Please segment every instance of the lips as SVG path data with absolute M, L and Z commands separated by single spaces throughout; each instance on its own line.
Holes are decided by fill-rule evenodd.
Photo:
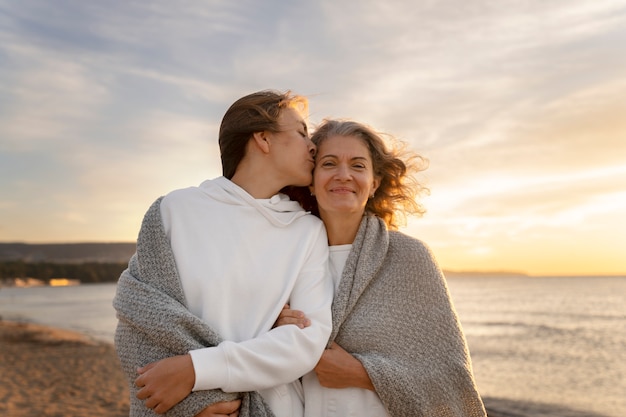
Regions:
M 356 192 L 352 189 L 347 187 L 334 187 L 336 188 L 331 188 L 329 191 L 333 193 L 343 194 L 354 193 Z

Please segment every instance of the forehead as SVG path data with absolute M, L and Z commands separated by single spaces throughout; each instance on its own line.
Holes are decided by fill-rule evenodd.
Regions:
M 307 128 L 306 123 L 303 117 L 300 112 L 293 108 L 289 107 L 282 110 L 279 116 L 278 121 L 281 126 L 287 128 L 298 128 L 302 127 Z
M 329 156 L 358 158 L 363 158 L 371 160 L 371 154 L 365 140 L 357 136 L 351 135 L 347 136 L 339 135 L 330 135 L 319 144 L 318 147 L 317 153 L 319 157 Z

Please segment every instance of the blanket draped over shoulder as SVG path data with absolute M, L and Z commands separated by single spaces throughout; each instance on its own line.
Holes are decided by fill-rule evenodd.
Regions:
M 136 398 L 137 387 L 133 384 L 138 375 L 136 369 L 163 358 L 184 354 L 193 349 L 215 346 L 222 341 L 221 337 L 203 321 L 188 310 L 171 248 L 165 234 L 160 213 L 160 198 L 148 210 L 143 220 L 137 243 L 137 251 L 120 277 L 113 303 L 117 313 L 118 321 L 115 337 L 115 346 L 130 388 L 130 417 L 157 416 L 154 412 L 146 407 L 142 401 Z M 239 416 L 244 417 L 270 417 L 274 415 L 257 392 L 227 393 L 220 390 L 195 391 L 170 410 L 165 416 L 180 417 L 192 417 L 212 403 L 242 398 L 242 404 Z
M 387 231 L 384 221 L 374 216 L 364 216 L 345 266 L 341 280 L 333 302 L 333 329 L 330 340 L 335 341 L 363 363 L 382 402 L 392 417 L 486 417 L 484 406 L 475 386 L 468 349 L 442 273 L 427 247 L 418 240 L 395 231 Z

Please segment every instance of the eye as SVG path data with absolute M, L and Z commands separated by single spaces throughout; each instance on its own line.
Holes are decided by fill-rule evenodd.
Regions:
M 326 161 L 322 161 L 320 165 L 323 167 L 331 167 L 335 165 L 333 161 L 329 160 L 324 160 Z

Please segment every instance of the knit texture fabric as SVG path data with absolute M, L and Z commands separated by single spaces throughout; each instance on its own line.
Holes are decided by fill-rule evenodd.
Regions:
M 485 417 L 486 413 L 474 381 L 468 349 L 442 273 L 428 248 L 420 241 L 395 231 L 388 231 L 384 222 L 375 216 L 364 216 L 345 266 L 333 304 L 333 330 L 330 341 L 335 341 L 363 363 L 381 400 L 392 417 Z
M 120 276 L 113 305 L 117 313 L 118 323 L 115 335 L 115 346 L 130 389 L 130 417 L 158 416 L 141 401 L 135 397 L 138 390 L 134 382 L 138 375 L 135 369 L 164 358 L 187 353 L 191 350 L 218 345 L 222 341 L 221 337 L 199 318 L 188 310 L 171 248 L 165 234 L 160 213 L 160 197 L 149 209 L 144 217 L 137 242 L 137 252 L 130 260 L 128 268 Z M 242 398 L 242 403 L 239 416 L 244 417 L 273 417 L 274 415 L 257 392 L 227 393 L 220 390 L 194 391 L 164 415 L 175 417 L 192 417 L 212 403 Z

